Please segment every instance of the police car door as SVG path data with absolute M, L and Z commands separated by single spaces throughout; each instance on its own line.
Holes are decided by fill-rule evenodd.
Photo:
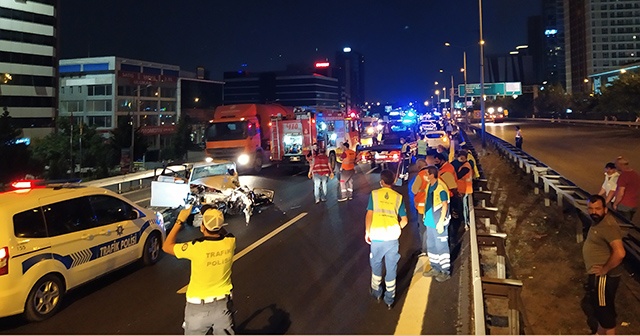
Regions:
M 148 225 L 144 225 L 150 219 L 144 217 L 144 213 L 139 211 L 129 203 L 119 198 L 109 195 L 94 195 L 88 197 L 97 222 L 101 229 L 100 232 L 106 238 L 103 244 L 96 247 L 94 252 L 98 255 L 98 258 L 104 258 L 110 262 L 109 267 L 118 267 L 137 259 L 139 250 L 142 246 L 139 241 L 142 233 Z
M 65 277 L 69 288 L 74 287 L 104 273 L 113 263 L 107 258 L 101 258 L 96 252 L 96 248 L 107 243 L 109 237 L 104 234 L 104 227 L 99 226 L 95 219 L 88 197 L 80 197 L 51 203 L 52 198 L 44 198 L 40 200 L 44 214 L 50 239 L 53 258 L 61 262 L 68 271 Z

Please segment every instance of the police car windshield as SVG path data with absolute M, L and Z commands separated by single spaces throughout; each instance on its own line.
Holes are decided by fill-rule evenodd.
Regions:
M 193 168 L 192 179 L 199 179 L 214 176 L 224 175 L 228 175 L 230 169 L 236 169 L 230 164 L 221 164 L 215 164 L 201 167 Z

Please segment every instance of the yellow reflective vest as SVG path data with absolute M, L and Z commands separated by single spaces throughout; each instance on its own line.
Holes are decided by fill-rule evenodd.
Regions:
M 391 188 L 385 187 L 372 191 L 373 211 L 373 218 L 371 223 L 369 236 L 372 241 L 389 241 L 399 239 L 401 232 L 401 228 L 399 224 L 398 215 L 399 210 L 402 203 L 402 195 L 391 189 Z

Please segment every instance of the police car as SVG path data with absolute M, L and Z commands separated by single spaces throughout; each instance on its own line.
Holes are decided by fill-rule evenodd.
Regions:
M 158 260 L 165 235 L 161 217 L 132 203 L 119 195 L 103 188 L 83 187 L 77 184 L 47 184 L 30 181 L 20 181 L 12 184 L 17 190 L 0 193 L 0 284 L 0 317 L 23 313 L 29 321 L 41 321 L 56 313 L 66 292 L 97 277 L 138 260 L 150 266 Z

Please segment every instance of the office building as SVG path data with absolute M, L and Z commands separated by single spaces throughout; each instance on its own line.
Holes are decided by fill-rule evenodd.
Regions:
M 58 0 L 36 0 L 34 1 L 0 1 L 0 108 L 8 110 L 16 126 L 22 128 L 24 137 L 29 138 L 43 137 L 50 133 L 54 130 L 57 104 L 57 93 L 58 81 L 57 77 L 58 33 Z
M 144 134 L 150 149 L 161 149 L 169 145 L 179 113 L 177 95 L 178 82 L 180 71 L 178 66 L 129 59 L 111 56 L 59 60 L 60 87 L 59 116 L 64 117 L 72 117 L 75 123 L 84 123 L 90 126 L 96 126 L 97 130 L 107 134 L 119 126 L 128 124 L 133 120 L 134 126 Z
M 588 78 L 592 74 L 605 72 L 617 69 L 622 66 L 636 62 L 640 60 L 640 2 L 636 0 L 618 0 L 614 1 L 592 0 L 565 0 L 565 26 L 568 33 L 565 37 L 565 43 L 567 50 L 566 60 L 567 74 L 567 89 L 568 93 L 577 92 L 590 92 L 592 85 Z
M 342 93 L 341 102 L 348 108 L 360 108 L 364 106 L 365 102 L 365 57 L 360 53 L 355 51 L 346 46 L 342 51 L 337 51 L 336 56 L 335 63 L 333 67 L 333 76 L 338 79 Z
M 338 110 L 340 106 L 339 101 L 339 88 L 337 79 L 314 73 L 311 69 L 304 71 L 297 67 L 295 69 L 290 67 L 288 70 L 277 72 L 248 73 L 243 71 L 237 72 L 224 72 L 224 99 L 225 105 L 247 103 L 266 104 L 275 103 L 287 106 L 308 106 L 323 109 Z
M 538 33 L 543 34 L 544 38 L 543 46 L 544 52 L 542 81 L 545 81 L 550 84 L 560 84 L 566 88 L 565 55 L 565 37 L 564 14 L 564 5 L 563 0 L 543 0 L 542 9 L 542 30 Z

